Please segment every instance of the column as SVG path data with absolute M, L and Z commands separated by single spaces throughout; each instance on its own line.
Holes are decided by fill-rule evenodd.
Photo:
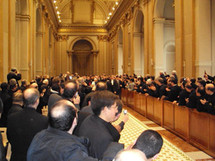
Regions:
M 158 76 L 160 71 L 164 71 L 164 57 L 165 59 L 164 50 L 164 25 L 165 19 L 163 18 L 154 18 L 153 23 L 154 21 L 154 44 L 155 42 L 154 46 L 155 60 L 155 76 Z
M 44 34 L 43 32 L 39 32 L 39 30 L 36 34 L 36 47 L 35 60 L 36 70 L 35 68 L 36 75 L 40 75 L 44 74 L 42 72 L 42 52 L 43 54 L 42 46 L 42 42 Z
M 0 3 L 0 81 L 7 81 L 7 78 L 6 78 L 8 71 L 8 15 L 8 0 L 1 0 Z
M 207 73 L 211 75 L 212 71 L 212 31 L 212 27 L 211 23 L 212 19 L 211 10 L 211 4 L 210 0 L 206 0 L 202 1 L 200 0 L 196 0 L 196 45 L 196 76 L 203 76 L 205 69 L 207 72 Z
M 22 78 L 28 80 L 29 80 L 29 60 L 29 53 L 28 55 L 29 49 L 29 26 L 30 16 L 28 15 L 23 15 L 20 14 L 16 15 L 16 41 L 17 49 L 19 50 L 16 50 L 19 60 L 20 73 L 22 73 Z

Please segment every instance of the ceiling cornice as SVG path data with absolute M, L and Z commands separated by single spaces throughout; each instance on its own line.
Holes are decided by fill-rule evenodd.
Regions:
M 51 14 L 49 16 L 55 27 L 56 28 L 60 27 L 59 26 L 59 25 L 56 12 L 55 12 L 52 2 L 52 0 L 43 0 L 43 4 L 44 4 L 48 12 L 48 14 Z
M 129 8 L 133 6 L 138 0 L 122 0 L 120 4 L 113 16 L 110 20 L 106 26 L 107 30 L 111 30 L 116 24 L 116 22 L 120 20 L 123 15 L 129 10 Z

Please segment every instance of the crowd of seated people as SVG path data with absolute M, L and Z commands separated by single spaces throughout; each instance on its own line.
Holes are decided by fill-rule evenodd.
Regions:
M 145 77 L 134 75 L 130 75 L 124 74 L 120 76 L 114 75 L 109 76 L 105 75 L 97 76 L 80 76 L 76 73 L 71 75 L 69 72 L 51 78 L 47 75 L 43 76 L 38 76 L 28 84 L 26 80 L 21 80 L 21 74 L 16 71 L 11 70 L 8 77 L 8 82 L 1 83 L 1 90 L 0 95 L 3 105 L 2 117 L 0 121 L 1 126 L 7 127 L 8 134 L 8 139 L 11 144 L 12 150 L 12 160 L 33 160 L 40 151 L 36 145 L 38 142 L 38 138 L 43 137 L 48 133 L 53 133 L 53 138 L 49 137 L 46 139 L 61 138 L 68 134 L 74 136 L 72 139 L 83 147 L 77 151 L 78 155 L 71 156 L 75 158 L 80 155 L 87 160 L 101 160 L 108 159 L 110 160 L 114 158 L 117 152 L 123 149 L 123 145 L 119 144 L 120 133 L 123 129 L 125 124 L 128 119 L 128 115 L 123 115 L 123 120 L 119 125 L 113 126 L 112 123 L 118 119 L 122 110 L 122 103 L 120 100 L 121 88 L 126 88 L 130 91 L 135 91 L 147 95 L 170 101 L 178 105 L 182 105 L 191 108 L 195 108 L 199 111 L 215 114 L 215 97 L 214 78 L 205 73 L 204 79 L 200 78 L 196 79 L 182 78 L 179 81 L 175 70 L 170 76 L 160 71 L 160 76 L 156 78 L 147 74 Z M 70 156 L 50 156 L 53 159 L 48 159 L 48 154 L 54 155 L 48 148 L 41 153 L 41 160 L 58 160 L 63 157 L 70 158 Z M 147 159 L 152 158 L 159 153 L 163 143 L 158 135 L 155 139 L 159 140 L 159 148 L 155 147 L 151 151 L 158 151 L 152 156 L 143 151 Z M 43 106 L 48 106 L 48 118 L 41 115 Z M 63 110 L 67 110 L 72 107 L 71 116 L 65 116 Z M 46 148 L 50 147 L 43 142 L 39 143 Z M 79 136 L 87 138 L 87 140 L 80 140 Z M 57 110 L 56 114 L 52 110 L 55 106 Z M 32 142 L 35 135 L 37 136 L 37 140 Z M 41 131 L 47 128 L 49 123 L 49 128 L 45 131 Z M 55 136 L 57 132 L 61 136 Z M 152 132 L 147 135 L 154 135 Z M 22 139 L 24 134 L 26 139 Z M 28 148 L 31 147 L 27 155 Z M 67 120 L 66 117 L 73 119 Z M 55 144 L 54 141 L 51 145 Z M 52 120 L 52 126 L 50 123 Z
M 206 72 L 204 75 L 204 78 L 199 77 L 197 80 L 194 78 L 190 78 L 186 77 L 179 80 L 178 79 L 175 71 L 173 71 L 171 75 L 165 74 L 162 72 L 160 72 L 160 76 L 156 78 L 153 76 L 147 75 L 146 77 L 136 76 L 137 75 L 129 76 L 125 75 L 123 78 L 126 85 L 124 87 L 131 91 L 135 91 L 143 94 L 152 96 L 161 99 L 170 101 L 177 105 L 182 106 L 186 106 L 190 108 L 196 108 L 200 112 L 206 112 L 215 115 L 215 90 L 214 77 L 209 76 Z

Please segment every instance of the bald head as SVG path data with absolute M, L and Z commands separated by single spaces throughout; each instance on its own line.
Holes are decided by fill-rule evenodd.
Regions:
M 23 94 L 24 101 L 24 105 L 27 107 L 30 107 L 37 108 L 37 107 L 39 103 L 39 91 L 37 89 L 33 88 L 29 88 L 25 90 Z
M 114 160 L 115 161 L 133 161 L 131 160 L 138 161 L 147 161 L 147 159 L 144 153 L 137 149 L 131 149 L 129 150 L 124 150 L 119 152 L 116 156 Z
M 206 83 L 205 90 L 208 95 L 213 95 L 215 91 L 214 85 L 211 83 L 207 84 Z
M 98 91 L 107 90 L 107 86 L 105 82 L 98 82 L 96 85 L 96 91 Z
M 73 97 L 77 91 L 77 83 L 74 81 L 70 82 L 67 82 L 65 85 L 63 96 L 65 99 L 69 99 L 73 98 Z
M 73 125 L 76 126 L 76 124 L 74 124 L 74 120 L 77 116 L 77 110 L 73 103 L 67 100 L 61 100 L 54 104 L 53 106 L 49 112 L 48 116 L 49 118 L 50 126 L 53 128 L 64 131 L 69 131 Z M 74 129 L 75 128 L 71 129 L 74 130 Z

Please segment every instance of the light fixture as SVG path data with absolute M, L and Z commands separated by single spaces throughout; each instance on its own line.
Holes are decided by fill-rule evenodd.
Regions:
M 61 22 L 61 20 L 58 21 Z
M 115 7 L 113 7 L 112 10 L 115 10 Z
M 118 5 L 119 4 L 116 0 L 115 4 Z
M 53 3 L 56 3 L 56 0 L 54 0 Z
M 110 11 L 109 15 L 111 16 L 112 14 Z
M 58 9 L 58 6 L 54 7 L 57 9 Z
M 107 19 L 110 19 L 110 17 L 107 17 Z
M 107 22 L 107 20 L 105 20 L 105 25 Z
M 60 14 L 59 10 L 58 12 L 57 10 L 57 14 Z
M 60 19 L 60 16 L 57 17 Z

